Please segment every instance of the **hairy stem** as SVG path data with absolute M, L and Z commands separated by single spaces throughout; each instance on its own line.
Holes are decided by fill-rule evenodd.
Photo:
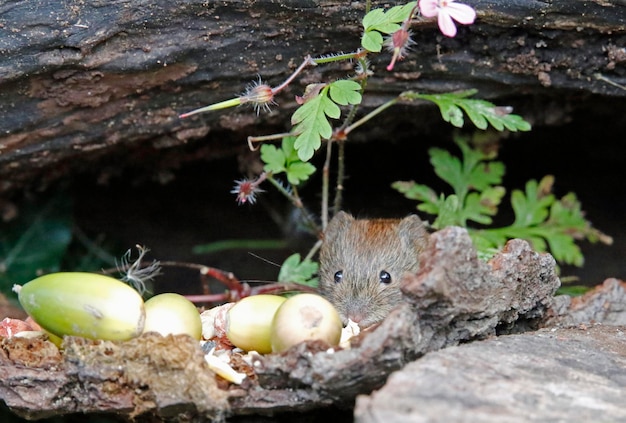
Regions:
M 352 131 L 368 121 L 388 108 L 394 105 L 399 101 L 399 97 L 395 97 L 397 98 L 392 99 L 378 107 L 360 119 L 349 126 L 343 131 L 346 136 Z

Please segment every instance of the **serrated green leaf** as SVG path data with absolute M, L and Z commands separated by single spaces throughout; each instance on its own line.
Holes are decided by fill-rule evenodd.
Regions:
M 280 173 L 286 170 L 285 165 L 286 159 L 284 151 L 271 144 L 265 144 L 261 146 L 261 160 L 265 163 L 264 170 L 276 174 Z
M 328 86 L 321 90 L 319 95 L 311 99 L 297 109 L 292 118 L 292 122 L 295 126 L 293 132 L 298 134 L 295 141 L 294 146 L 298 153 L 298 157 L 303 161 L 307 161 L 312 157 L 314 153 L 321 145 L 321 138 L 327 139 L 332 136 L 332 127 L 327 118 L 339 118 L 341 113 L 340 108 L 327 96 L 329 88 Z
M 487 129 L 489 124 L 485 116 L 480 113 L 475 109 L 471 107 L 464 107 L 463 109 L 466 113 L 474 125 L 478 128 L 483 130 Z
M 411 199 L 428 202 L 437 202 L 438 197 L 434 190 L 427 186 L 422 184 L 418 184 L 413 181 L 397 181 L 391 184 L 393 188 L 402 193 L 403 193 L 406 198 Z
M 293 185 L 298 185 L 302 182 L 308 179 L 316 170 L 315 166 L 307 162 L 297 161 L 289 165 L 287 172 L 287 178 L 289 182 Z
M 456 195 L 452 195 L 445 197 L 442 195 L 439 202 L 440 206 L 439 213 L 437 217 L 433 223 L 433 228 L 437 229 L 441 229 L 448 226 L 454 226 L 458 225 L 459 215 L 459 211 L 460 205 L 458 197 Z
M 471 170 L 467 178 L 469 185 L 473 188 L 479 191 L 482 191 L 494 185 L 502 183 L 502 178 L 505 172 L 505 165 L 501 162 L 492 161 L 487 163 L 481 163 Z
M 286 172 L 289 183 L 293 185 L 298 185 L 303 181 L 307 180 L 311 174 L 315 172 L 316 168 L 312 164 L 303 162 L 299 159 L 298 154 L 294 147 L 296 137 L 291 136 L 283 138 L 280 150 L 272 144 L 266 144 L 261 147 L 261 160 L 265 163 L 264 170 L 276 174 Z
M 391 34 L 401 28 L 399 23 L 407 19 L 417 2 L 411 2 L 404 5 L 395 6 L 386 11 L 380 8 L 372 10 L 363 17 L 362 22 L 364 30 L 361 42 L 362 46 L 367 50 L 374 52 L 381 52 L 384 40 L 381 34 Z
M 511 113 L 505 108 L 495 106 L 494 104 L 484 100 L 468 98 L 470 96 L 475 94 L 476 90 L 467 90 L 462 92 L 438 94 L 420 94 L 412 92 L 404 92 L 401 97 L 408 99 L 422 99 L 434 102 L 439 108 L 443 119 L 448 122 L 457 127 L 461 127 L 464 125 L 463 112 L 465 112 L 476 127 L 480 129 L 487 129 L 488 124 L 500 131 L 507 129 L 511 131 L 528 131 L 532 128 L 528 122 L 524 121 L 522 117 Z
M 538 185 L 537 180 L 529 180 L 526 185 L 526 192 L 524 193 L 519 190 L 513 190 L 511 197 L 511 202 L 515 215 L 515 220 L 512 226 L 519 226 L 524 227 L 536 225 L 544 221 L 549 214 L 549 208 L 555 200 L 553 194 L 543 195 L 537 191 Z
M 330 84 L 329 89 L 329 93 L 332 100 L 338 104 L 342 105 L 357 104 L 361 103 L 361 85 L 355 81 L 349 80 L 338 80 Z
M 511 195 L 511 204 L 516 218 L 512 225 L 498 228 L 468 229 L 481 257 L 489 257 L 495 249 L 502 248 L 509 239 L 520 238 L 529 242 L 537 252 L 550 252 L 559 263 L 581 266 L 585 260 L 575 240 L 585 238 L 591 242 L 600 241 L 610 244 L 613 239 L 593 227 L 585 218 L 579 202 L 573 192 L 557 200 L 551 192 L 554 177 L 547 175 L 538 182 L 532 179 L 527 182 L 524 191 L 514 190 Z M 431 162 L 437 175 L 453 187 L 455 193 L 446 197 L 443 193 L 437 198 L 429 187 L 410 181 L 397 181 L 391 186 L 411 199 L 419 201 L 418 210 L 437 215 L 432 227 L 438 229 L 452 225 L 466 226 L 468 220 L 489 226 L 505 193 L 505 189 L 500 184 L 505 170 L 504 163 L 493 161 L 491 156 L 477 149 L 472 149 L 463 139 L 456 139 L 462 153 L 462 160 L 443 150 L 436 148 L 430 149 Z
M 584 263 L 584 258 L 580 249 L 575 243 L 573 237 L 568 234 L 555 232 L 550 233 L 546 233 L 546 238 L 552 254 L 557 261 L 581 267 Z
M 298 283 L 308 285 L 316 288 L 318 284 L 318 279 L 314 277 L 319 268 L 318 263 L 312 261 L 308 259 L 302 260 L 300 254 L 296 253 L 288 257 L 281 266 L 278 277 L 278 281 L 284 283 Z
M 439 198 L 435 191 L 423 184 L 418 184 L 413 181 L 397 181 L 392 184 L 392 187 L 403 194 L 406 198 L 421 201 L 421 202 L 417 207 L 418 210 L 434 215 L 438 214 L 440 209 Z
M 437 148 L 431 148 L 428 152 L 430 156 L 430 162 L 432 165 L 437 176 L 452 186 L 458 192 L 457 186 L 458 187 L 466 184 L 463 178 L 462 165 L 460 159 L 454 156 L 445 150 Z
M 452 103 L 439 103 L 441 113 L 443 120 L 450 123 L 454 126 L 460 128 L 464 126 L 464 120 L 462 110 L 456 105 Z
M 478 223 L 486 225 L 493 223 L 491 217 L 497 213 L 497 208 L 506 190 L 502 187 L 492 187 L 480 193 L 476 192 L 469 193 L 466 198 L 462 214 L 463 218 L 461 223 L 464 226 L 466 220 L 471 220 Z

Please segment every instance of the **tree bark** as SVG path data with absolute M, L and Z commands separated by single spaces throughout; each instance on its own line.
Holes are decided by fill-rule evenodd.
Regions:
M 30 185 L 43 186 L 63 175 L 111 164 L 120 166 L 138 164 L 174 167 L 183 161 L 228 154 L 245 146 L 245 136 L 289 129 L 289 117 L 296 106 L 294 95 L 301 95 L 306 84 L 351 75 L 352 65 L 345 63 L 308 69 L 276 99 L 281 106 L 259 116 L 247 108 L 216 112 L 181 121 L 178 115 L 194 108 L 234 97 L 259 77 L 276 87 L 308 56 L 354 51 L 360 46 L 361 20 L 365 12 L 365 2 L 336 2 L 328 0 L 189 1 L 173 0 L 70 1 L 42 0 L 6 1 L 0 8 L 0 108 L 3 118 L 0 124 L 0 195 L 6 195 Z M 547 101 L 573 102 L 578 107 L 594 107 L 591 102 L 581 105 L 581 98 L 618 102 L 626 98 L 626 3 L 622 0 L 555 0 L 550 2 L 526 0 L 467 0 L 479 13 L 475 25 L 461 28 L 454 39 L 441 36 L 433 20 L 419 20 L 413 27 L 415 44 L 410 54 L 392 73 L 385 70 L 391 54 L 385 53 L 372 58 L 373 73 L 364 98 L 364 108 L 375 106 L 407 89 L 432 93 L 477 87 L 480 97 L 503 101 L 518 97 L 526 118 L 537 121 L 559 120 L 542 110 Z M 395 119 L 415 119 L 405 115 Z

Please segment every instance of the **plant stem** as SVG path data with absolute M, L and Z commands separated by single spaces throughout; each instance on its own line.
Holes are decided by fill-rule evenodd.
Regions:
M 254 151 L 256 149 L 253 144 L 256 143 L 266 141 L 271 141 L 275 140 L 282 139 L 289 136 L 298 135 L 293 133 L 280 133 L 278 134 L 274 134 L 262 136 L 248 136 L 247 140 L 250 150 Z
M 332 154 L 332 149 L 333 143 L 332 139 L 327 142 L 326 158 L 322 170 L 322 200 L 321 209 L 322 229 L 323 231 L 327 228 L 329 214 L 328 211 L 329 185 L 329 179 L 330 165 Z
M 336 187 L 335 196 L 333 204 L 333 209 L 332 211 L 334 216 L 341 208 L 341 206 L 343 195 L 345 176 L 345 141 L 339 141 L 338 144 L 337 170 Z
M 330 63 L 340 61 L 351 60 L 361 58 L 364 54 L 364 50 L 358 50 L 351 53 L 343 53 L 316 58 L 313 59 L 309 57 L 309 58 L 313 63 L 315 65 Z
M 227 108 L 237 106 L 242 103 L 241 97 L 231 99 L 227 100 L 194 110 L 190 112 L 179 115 L 179 118 L 183 119 L 193 115 L 209 111 Z
M 267 176 L 267 180 L 294 205 L 298 209 L 302 210 L 302 217 L 306 222 L 306 223 L 314 232 L 319 232 L 319 227 L 317 223 L 312 219 L 310 215 L 307 211 L 302 200 L 298 194 L 297 187 L 293 186 L 291 187 L 291 191 L 287 189 L 278 181 L 270 174 L 268 172 Z
M 349 126 L 344 130 L 344 134 L 347 136 L 351 131 L 357 128 L 368 121 L 372 118 L 388 108 L 394 105 L 399 101 L 399 97 L 395 97 L 397 98 L 392 99 L 378 107 L 360 119 Z
M 308 66 L 316 66 L 317 62 L 312 59 L 310 55 L 307 55 L 303 61 L 299 66 L 283 83 L 276 87 L 272 88 L 272 93 L 275 94 L 279 92 L 291 83 L 299 73 L 303 70 Z

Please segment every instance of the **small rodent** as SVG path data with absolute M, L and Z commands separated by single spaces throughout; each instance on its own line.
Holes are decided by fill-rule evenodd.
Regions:
M 404 272 L 416 272 L 419 265 L 418 256 L 428 242 L 428 233 L 424 223 L 417 215 L 411 215 L 402 219 L 357 219 L 345 212 L 339 212 L 329 223 L 325 231 L 319 259 L 320 263 L 320 291 L 337 309 L 344 323 L 349 319 L 359 324 L 363 328 L 370 326 L 383 320 L 401 299 L 399 283 Z

